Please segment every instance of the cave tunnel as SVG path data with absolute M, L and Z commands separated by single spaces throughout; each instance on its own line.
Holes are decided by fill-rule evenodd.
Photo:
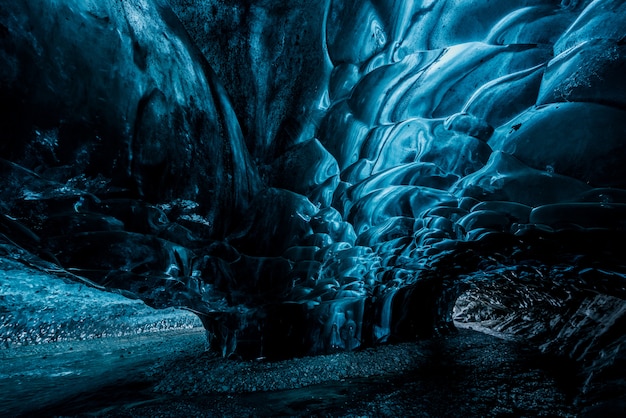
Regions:
M 376 354 L 387 361 L 399 348 L 394 367 L 422 356 L 433 359 L 387 381 L 402 397 L 368 404 L 351 398 L 383 384 L 384 373 L 364 368 L 348 388 L 314 396 L 321 378 L 290 377 L 293 385 L 206 383 L 259 405 L 294 395 L 273 389 L 308 389 L 304 410 L 283 402 L 275 415 L 418 416 L 624 416 L 626 412 L 626 260 L 626 60 L 626 3 L 615 0 L 418 0 L 328 0 L 324 2 L 249 0 L 54 0 L 0 0 L 0 305 L 1 389 L 31 385 L 20 372 L 25 358 L 38 350 L 151 334 L 167 342 L 171 332 L 201 329 L 203 344 L 191 362 L 200 368 L 275 367 L 288 377 L 303 364 L 326 367 Z M 453 409 L 496 391 L 490 382 L 447 408 L 440 394 L 435 408 L 411 399 L 420 395 L 409 375 L 419 375 L 439 391 L 455 391 L 437 380 L 442 374 L 470 375 L 455 359 L 479 351 L 505 369 L 511 354 L 502 341 L 532 349 L 557 381 L 570 381 L 560 406 L 520 383 L 503 403 L 483 401 L 472 409 Z M 72 389 L 36 399 L 26 388 L 11 396 L 0 392 L 0 411 L 9 416 L 31 413 L 70 416 L 87 412 L 69 401 Z M 183 409 L 170 416 L 272 415 L 267 409 Z M 84 393 L 126 393 L 130 404 L 154 388 L 128 381 L 115 390 L 84 386 Z M 151 416 L 157 409 L 124 413 L 106 407 L 108 395 L 99 396 L 101 416 Z M 215 395 L 197 382 L 191 392 L 160 389 L 171 394 L 198 393 Z M 495 337 L 489 349 L 471 340 Z M 329 398 L 358 406 L 341 408 Z

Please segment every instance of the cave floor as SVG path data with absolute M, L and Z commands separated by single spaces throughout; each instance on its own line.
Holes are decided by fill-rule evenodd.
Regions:
M 574 364 L 547 358 L 523 342 L 507 340 L 468 329 L 460 329 L 457 334 L 410 343 L 391 345 L 349 353 L 341 353 L 276 362 L 225 360 L 205 351 L 204 332 L 200 329 L 145 334 L 133 337 L 59 343 L 0 350 L 0 411 L 2 416 L 96 416 L 119 417 L 304 416 L 582 416 L 576 402 L 580 384 Z

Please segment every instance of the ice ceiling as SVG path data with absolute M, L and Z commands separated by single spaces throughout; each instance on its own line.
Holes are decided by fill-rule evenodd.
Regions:
M 626 267 L 621 249 L 626 229 L 626 4 L 621 1 L 487 0 L 396 1 L 392 0 L 305 2 L 197 0 L 152 0 L 26 0 L 0 0 L 0 254 L 29 266 L 136 297 L 155 307 L 184 306 L 198 313 L 213 339 L 212 344 L 225 355 L 281 357 L 346 350 L 452 331 L 453 320 L 491 321 L 491 327 L 536 338 L 544 347 L 588 362 L 622 359 Z

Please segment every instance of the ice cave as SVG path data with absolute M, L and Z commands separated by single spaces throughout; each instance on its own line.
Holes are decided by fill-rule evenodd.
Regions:
M 0 415 L 7 416 L 626 416 L 626 2 L 619 0 L 288 0 L 0 0 Z M 168 369 L 163 359 L 180 345 L 188 357 Z M 142 382 L 122 380 L 134 366 L 150 370 Z M 529 372 L 524 370 L 526 354 L 541 365 Z M 133 367 L 124 363 L 133 351 L 143 353 Z M 101 361 L 79 373 L 76 362 Z M 122 350 L 120 343 L 141 338 L 141 344 Z M 88 374 L 99 367 L 106 381 Z

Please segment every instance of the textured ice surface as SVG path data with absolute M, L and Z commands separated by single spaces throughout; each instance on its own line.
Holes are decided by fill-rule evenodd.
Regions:
M 99 291 L 88 285 L 74 282 L 68 277 L 63 278 L 28 267 L 12 259 L 0 257 L 0 347 L 5 348 L 59 341 L 84 340 L 111 336 L 116 337 L 179 328 L 190 328 L 200 326 L 200 322 L 193 313 L 172 309 L 156 310 L 147 306 L 139 300 L 132 300 L 122 295 Z
M 235 227 L 225 214 L 241 214 L 258 187 L 256 172 L 251 166 L 240 129 L 225 93 L 214 74 L 190 40 L 165 1 L 146 1 L 85 3 L 71 0 L 52 3 L 30 0 L 19 5 L 9 1 L 2 1 L 2 118 L 3 127 L 2 156 L 49 181 L 45 184 L 29 184 L 25 178 L 5 181 L 2 198 L 4 205 L 16 215 L 27 217 L 29 208 L 15 208 L 17 197 L 36 205 L 39 200 L 59 195 L 54 190 L 74 186 L 84 192 L 96 192 L 99 198 L 129 197 L 157 203 L 185 199 L 199 203 L 198 215 L 204 217 L 210 233 L 219 235 Z
M 625 234 L 623 37 L 624 6 L 618 1 L 364 1 L 292 2 L 170 1 L 192 39 L 163 0 L 92 3 L 64 0 L 48 4 L 34 0 L 24 3 L 0 2 L 2 119 L 0 217 L 2 251 L 41 271 L 62 270 L 110 290 L 115 288 L 157 307 L 184 306 L 198 312 L 216 350 L 225 355 L 282 357 L 350 350 L 454 330 L 453 319 L 488 321 L 500 331 L 535 339 L 545 350 L 569 356 L 603 371 L 623 358 L 625 268 L 619 248 Z

